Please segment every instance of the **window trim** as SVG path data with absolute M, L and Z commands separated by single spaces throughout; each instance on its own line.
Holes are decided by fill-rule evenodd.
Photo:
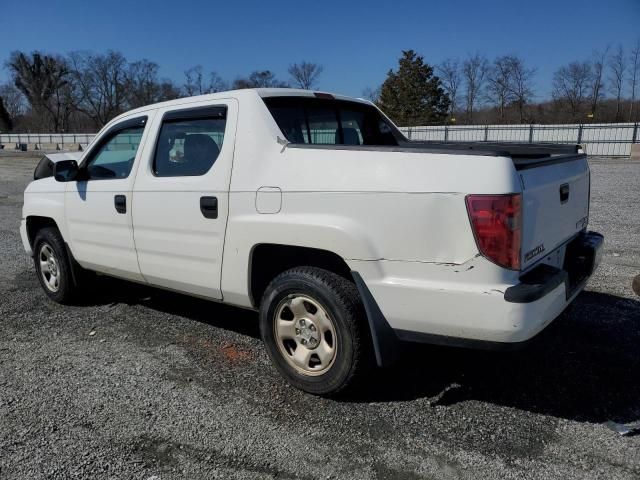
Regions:
M 210 105 L 172 110 L 164 112 L 160 120 L 153 150 L 153 154 L 149 166 L 151 173 L 154 178 L 201 177 L 207 175 L 213 167 L 222 153 L 224 142 L 223 136 L 223 145 L 221 145 L 219 154 L 207 171 L 201 175 L 182 175 L 178 176 L 158 175 L 155 168 L 156 162 L 156 157 L 163 126 L 165 122 L 210 119 L 214 120 L 223 118 L 225 122 L 224 135 L 226 137 L 228 122 L 229 105 L 225 104 L 220 104 L 216 105 Z M 219 111 L 222 111 L 223 115 L 221 117 Z
M 143 137 L 147 126 L 148 117 L 145 115 L 127 119 L 114 125 L 105 131 L 96 144 L 92 146 L 83 159 L 80 169 L 83 170 L 82 181 L 118 180 L 127 179 L 131 173 L 133 166 L 132 167 L 125 177 L 109 178 L 89 178 L 87 169 L 90 162 L 94 160 L 95 157 L 106 143 L 108 143 L 115 135 L 124 130 L 137 127 L 143 127 L 142 135 Z M 141 141 L 136 150 L 135 156 L 137 157 L 142 141 Z

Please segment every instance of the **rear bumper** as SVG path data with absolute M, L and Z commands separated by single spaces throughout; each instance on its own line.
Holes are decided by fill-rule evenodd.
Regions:
M 562 269 L 544 264 L 540 265 L 524 275 L 520 279 L 520 283 L 506 289 L 504 297 L 506 302 L 515 303 L 529 303 L 539 300 L 554 290 L 560 285 L 564 285 L 567 299 L 572 296 L 576 289 L 581 289 L 600 263 L 604 238 L 601 234 L 594 232 L 585 232 L 577 237 L 568 244 L 565 250 L 565 259 Z
M 546 327 L 566 308 L 582 289 L 599 263 L 603 236 L 590 233 L 581 235 L 567 246 L 563 269 L 545 265 L 537 268 L 519 278 L 517 272 L 497 271 L 494 265 L 480 256 L 463 265 L 433 264 L 407 264 L 410 262 L 394 262 L 376 270 L 365 264 L 360 265 L 366 272 L 353 273 L 364 302 L 375 342 L 392 345 L 376 347 L 376 351 L 393 351 L 398 340 L 423 342 L 475 348 L 510 349 L 531 339 Z M 386 362 L 382 353 L 377 362 L 383 366 Z M 383 275 L 375 279 L 375 273 Z

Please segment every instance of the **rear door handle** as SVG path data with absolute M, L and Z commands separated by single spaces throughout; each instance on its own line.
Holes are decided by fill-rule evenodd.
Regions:
M 217 197 L 209 196 L 205 196 L 200 198 L 200 209 L 202 213 L 205 218 L 216 219 L 218 218 L 218 202 Z
M 126 196 L 124 195 L 115 195 L 114 200 L 114 204 L 115 208 L 118 213 L 122 214 L 126 213 Z
M 560 192 L 560 200 L 562 204 L 566 203 L 569 199 L 570 189 L 569 184 L 564 184 L 560 186 L 559 194 Z

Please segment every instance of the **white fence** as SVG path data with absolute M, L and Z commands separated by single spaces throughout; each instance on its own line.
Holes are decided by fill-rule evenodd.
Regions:
M 619 124 L 553 125 L 494 125 L 405 127 L 400 128 L 407 137 L 413 140 L 419 140 L 449 142 L 463 141 L 516 142 L 530 143 L 535 142 L 546 142 L 572 144 L 579 144 L 583 146 L 588 154 L 603 156 L 629 156 L 632 143 L 640 143 L 640 132 L 638 123 L 617 123 Z
M 434 126 L 402 127 L 402 131 L 410 140 L 425 140 L 445 142 L 467 141 L 512 142 L 547 142 L 583 145 L 589 155 L 629 157 L 632 143 L 640 143 L 640 123 L 620 123 L 618 124 L 554 125 L 485 125 L 463 126 Z M 0 134 L 0 143 L 6 150 L 17 148 L 22 144 L 27 149 L 38 149 L 56 148 L 62 150 L 88 144 L 95 135 L 91 134 Z
M 22 134 L 0 134 L 0 144 L 5 145 L 5 149 L 11 146 L 22 144 L 32 145 L 51 144 L 67 145 L 72 144 L 88 144 L 95 135 L 96 134 L 34 134 L 24 133 Z

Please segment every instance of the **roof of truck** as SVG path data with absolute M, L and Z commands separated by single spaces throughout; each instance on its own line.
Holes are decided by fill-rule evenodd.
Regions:
M 369 104 L 370 102 L 366 100 L 327 92 L 289 88 L 251 88 L 247 89 L 243 89 L 224 91 L 203 95 L 184 97 L 178 99 L 147 105 L 125 112 L 113 120 L 117 120 L 123 117 L 153 109 L 168 107 L 176 107 L 202 101 L 221 99 L 232 97 L 233 98 L 249 97 L 257 95 L 261 97 L 289 96 L 312 97 L 319 95 L 332 95 L 335 99 L 352 101 Z

